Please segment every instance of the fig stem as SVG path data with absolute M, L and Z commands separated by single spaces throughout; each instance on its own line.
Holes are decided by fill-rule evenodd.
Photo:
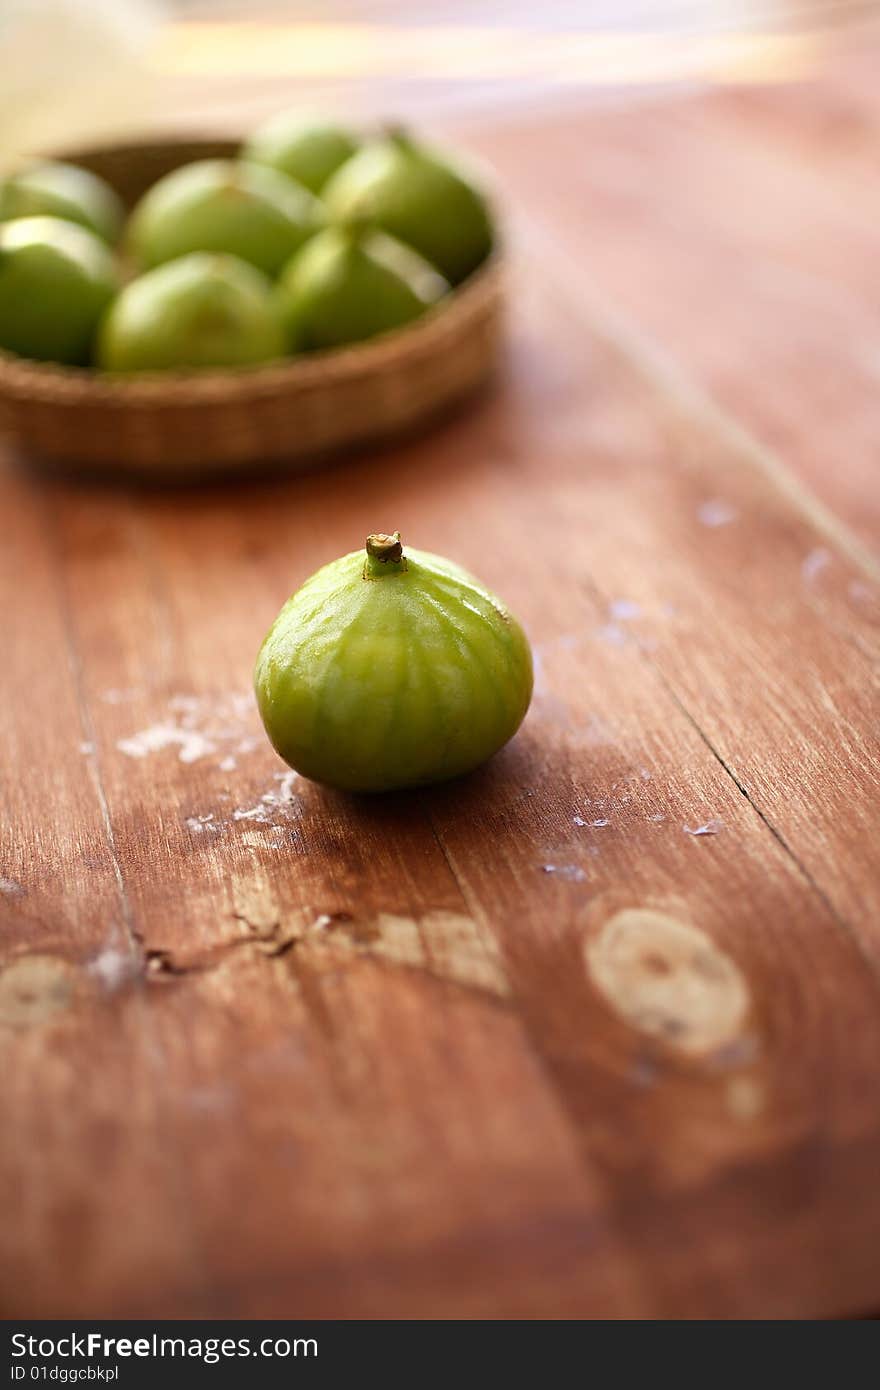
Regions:
M 353 244 L 359 244 L 371 232 L 375 230 L 375 221 L 367 209 L 350 213 L 339 221 L 339 229 Z
M 399 531 L 391 534 L 385 533 L 372 533 L 367 537 L 366 544 L 367 554 L 381 561 L 399 561 L 402 557 L 402 546 Z
M 408 149 L 411 145 L 411 138 L 409 128 L 403 123 L 399 121 L 392 121 L 385 124 L 383 128 L 386 139 L 404 149 Z
M 397 573 L 407 570 L 406 561 L 403 556 L 403 551 L 399 532 L 393 533 L 371 533 L 366 540 L 366 551 L 365 578 L 376 578 L 388 573 Z

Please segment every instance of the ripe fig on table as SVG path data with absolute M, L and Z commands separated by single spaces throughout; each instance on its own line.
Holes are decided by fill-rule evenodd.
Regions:
M 399 534 L 371 533 L 364 551 L 355 551 L 319 569 L 284 605 L 258 653 L 254 678 L 258 707 L 270 741 L 287 764 L 309 779 L 347 791 L 378 792 L 442 782 L 471 770 L 496 753 L 517 731 L 529 707 L 533 681 L 531 650 L 521 626 L 500 600 L 457 564 L 427 552 L 403 549 Z

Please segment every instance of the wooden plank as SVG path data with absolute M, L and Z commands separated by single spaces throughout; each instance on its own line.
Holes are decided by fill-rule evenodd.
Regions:
M 7 651 L 5 673 L 7 695 L 0 709 L 4 771 L 0 784 L 4 844 L 0 903 L 4 937 L 14 928 L 21 947 L 60 949 L 83 959 L 97 943 L 91 928 L 92 911 L 117 924 L 116 944 L 125 947 L 124 904 L 112 852 L 106 841 L 106 822 L 92 754 L 92 731 L 81 699 L 80 674 L 65 624 L 65 599 L 52 559 L 41 492 L 12 477 L 4 478 L 4 511 L 16 523 L 8 528 L 0 560 L 3 591 L 10 597 L 4 613 Z M 22 727 L 17 716 L 17 693 L 26 690 L 32 719 L 29 730 Z M 70 837 L 58 838 L 59 807 L 70 817 Z
M 657 669 L 747 798 L 765 815 L 836 910 L 870 937 L 880 889 L 870 831 L 880 789 L 877 732 L 880 589 L 877 568 L 860 566 L 861 553 L 829 517 L 815 513 L 813 536 L 790 524 L 792 494 L 776 463 L 692 394 L 665 362 L 648 353 L 612 319 L 594 321 L 607 346 L 638 367 L 648 405 L 653 395 L 663 400 L 668 416 L 657 437 L 665 468 L 650 467 L 626 444 L 628 432 L 636 445 L 644 439 L 630 399 L 625 412 L 613 409 L 621 395 L 592 366 L 584 375 L 584 387 L 596 392 L 588 420 L 582 421 L 582 442 L 613 440 L 613 448 L 591 473 L 589 495 L 575 465 L 557 473 L 555 494 L 567 517 L 585 522 L 598 505 L 614 543 L 592 556 L 612 624 L 615 589 L 633 606 L 634 620 L 618 625 L 613 639 L 630 643 Z M 655 566 L 633 565 L 628 556 L 646 553 L 660 516 L 664 517 L 664 544 Z M 584 309 L 599 316 L 601 310 L 587 294 Z M 570 302 L 570 288 L 562 283 L 556 293 Z M 675 506 L 670 508 L 670 477 L 674 478 Z M 830 719 L 834 737 L 823 732 Z
M 821 92 L 810 86 L 805 92 L 712 94 L 630 108 L 521 117 L 502 128 L 468 127 L 474 146 L 492 159 L 512 205 L 543 224 L 556 249 L 680 361 L 730 412 L 762 440 L 876 551 L 880 541 L 880 506 L 875 478 L 880 429 L 876 387 L 880 349 L 880 300 L 876 289 L 874 228 L 880 208 L 865 158 L 855 164 L 852 138 L 842 139 L 834 126 L 820 138 L 802 113 L 822 111 Z M 776 120 L 763 120 L 768 104 Z
M 845 1306 L 854 1257 L 863 1297 L 876 1233 L 862 1245 L 836 1194 L 817 1195 L 817 1157 L 839 1133 L 851 1181 L 863 1188 L 875 1139 L 855 1135 L 873 1106 L 874 1040 L 857 1060 L 849 1050 L 849 1019 L 832 1003 L 855 987 L 871 1034 L 876 982 L 877 859 L 870 832 L 877 806 L 876 669 L 852 637 L 871 633 L 839 594 L 835 612 L 817 611 L 801 576 L 799 547 L 807 537 L 759 459 L 715 433 L 715 417 L 658 400 L 655 375 L 646 369 L 637 388 L 613 323 L 592 320 L 593 343 L 566 336 L 567 284 L 554 313 L 541 301 L 542 345 L 552 342 L 551 360 L 525 348 L 517 398 L 524 419 L 538 419 L 537 398 L 554 404 L 553 490 L 529 516 L 530 539 L 541 524 L 547 539 L 518 560 L 545 625 L 550 718 L 539 726 L 540 754 L 520 775 L 535 799 L 493 812 L 491 862 L 481 850 L 477 823 L 449 793 L 441 833 L 462 882 L 494 908 L 517 963 L 513 975 L 543 1053 L 549 1057 L 593 1163 L 605 1171 L 618 1225 L 665 1314 L 782 1314 L 824 1307 L 821 1283 Z M 687 1049 L 685 1019 L 651 1017 L 651 973 L 676 958 L 663 947 L 666 917 L 701 928 L 747 971 L 762 1022 L 727 1046 Z M 601 975 L 602 948 L 617 913 L 635 908 L 659 914 L 628 925 L 636 943 L 644 927 L 642 1052 L 628 1029 L 615 1036 L 604 1010 L 617 1004 L 631 1025 L 642 965 L 623 981 Z M 482 517 L 490 519 L 489 554 L 500 548 L 524 478 L 516 467 L 508 483 L 494 470 Z M 820 1097 L 831 1051 L 854 1089 L 834 1116 Z M 719 491 L 732 513 L 725 527 L 701 525 L 700 510 Z M 552 906 L 528 881 L 544 858 L 556 868 Z M 831 984 L 811 958 L 815 949 L 833 954 L 850 982 Z M 660 1024 L 683 1031 L 658 1062 L 651 1038 Z M 590 980 L 579 968 L 586 937 L 600 942 Z M 814 1200 L 834 1206 L 812 1226 L 807 1207 Z M 807 1042 L 822 1012 L 823 1041 L 814 1054 Z M 792 1056 L 803 1048 L 810 1053 L 798 1082 Z M 542 564 L 552 569 L 552 607 L 541 579 Z M 823 1006 L 815 998 L 819 973 L 830 987 Z M 464 544 L 471 518 L 457 524 Z M 537 382 L 527 367 L 543 362 Z M 717 834 L 687 834 L 705 825 Z
M 227 660 L 233 610 L 243 630 L 234 634 L 241 672 L 251 664 L 254 627 L 250 599 L 215 534 L 207 551 L 193 544 L 207 519 L 251 555 L 270 497 L 263 489 L 251 535 L 239 531 L 225 501 L 198 518 L 199 506 L 49 488 L 47 535 L 57 537 L 76 650 L 83 655 L 82 693 L 130 912 L 134 956 L 118 942 L 118 903 L 103 909 L 87 871 L 76 896 L 91 931 L 86 970 L 78 973 L 51 949 L 13 959 L 4 972 L 2 1030 L 8 1074 L 1 1168 L 23 1200 L 3 1239 L 3 1307 L 10 1314 L 86 1315 L 98 1306 L 129 1315 L 242 1312 L 332 1314 L 340 1304 L 369 1316 L 424 1311 L 576 1311 L 584 1289 L 608 1312 L 615 1306 L 615 1252 L 567 1124 L 507 1000 L 507 979 L 494 947 L 477 932 L 429 826 L 415 822 L 405 804 L 368 824 L 341 799 L 323 809 L 319 793 L 299 835 L 274 777 L 279 764 L 259 733 L 252 702 L 243 713 Z M 138 755 L 123 751 L 142 710 L 153 729 L 192 726 L 179 742 Z M 52 829 L 82 873 L 77 804 L 69 795 L 55 807 Z M 542 1248 L 528 1276 L 514 1271 L 510 1252 L 537 1227 Z M 15 730 L 35 743 L 45 709 L 18 699 Z M 85 769 L 67 728 L 55 722 L 68 764 Z M 40 554 L 25 535 L 20 565 L 39 578 Z M 44 810 L 36 796 L 15 808 L 26 827 Z M 231 757 L 239 774 L 235 806 L 224 804 Z M 173 600 L 162 579 L 166 559 L 180 574 Z M 60 892 L 47 882 L 42 890 L 65 921 Z M 18 951 L 18 914 L 10 912 L 10 947 Z M 25 626 L 15 650 L 36 652 Z M 40 672 L 28 671 L 48 700 L 53 696 Z M 24 491 L 18 484 L 4 479 L 10 504 Z M 220 587 L 206 584 L 205 553 Z M 198 819 L 213 805 L 216 823 Z
M 70 642 L 66 583 L 55 562 L 44 491 L 5 468 L 2 478 L 3 513 L 7 520 L 1 558 L 5 637 L 0 838 L 0 1038 L 2 1042 L 2 1125 L 0 1129 L 0 1181 L 10 1215 L 3 1226 L 1 1308 L 8 1317 L 20 1312 L 49 1316 L 69 1305 L 94 1312 L 113 1288 L 164 1286 L 195 1277 L 187 1214 L 179 1199 L 173 1160 L 164 1146 L 164 1087 L 148 1016 L 130 986 L 142 969 L 103 793 L 92 717 L 83 693 L 78 653 Z
M 0 971 L 1 1179 L 17 1197 L 0 1239 L 0 1300 L 9 1315 L 406 1316 L 801 1316 L 859 1311 L 877 1301 L 875 1176 L 878 1162 L 877 585 L 859 545 L 596 294 L 549 201 L 516 227 L 511 351 L 502 382 L 480 405 L 425 438 L 287 482 L 187 492 L 86 490 L 3 471 L 12 697 L 4 705 L 7 813 L 16 830 L 0 871 L 8 880 Z M 468 563 L 522 612 L 540 659 L 535 705 L 518 740 L 486 769 L 446 788 L 378 801 L 346 798 L 288 777 L 262 738 L 247 686 L 256 645 L 283 598 L 313 568 L 379 526 Z M 515 186 L 540 189 L 535 143 Z M 499 131 L 496 163 L 513 158 L 513 142 Z
M 701 529 L 695 511 L 714 488 L 740 509 L 759 506 L 774 558 L 818 542 L 754 466 L 681 413 L 546 293 L 518 340 L 508 393 L 431 440 L 294 484 L 198 497 L 97 495 L 54 488 L 50 496 L 117 848 L 137 930 L 159 967 L 148 995 L 124 982 L 111 1007 L 147 1019 L 122 1056 L 159 1037 L 170 1162 L 199 1260 L 179 1266 L 158 1303 L 136 1280 L 137 1236 L 117 1308 L 274 1311 L 294 1294 L 307 1311 L 405 1309 L 518 1313 L 555 1305 L 573 1312 L 827 1311 L 874 1295 L 866 1271 L 877 1234 L 860 1208 L 879 1142 L 871 1089 L 877 1044 L 876 982 L 847 926 L 802 876 L 795 857 L 773 835 L 700 734 L 699 683 L 678 693 L 660 665 L 686 635 L 688 657 L 723 681 L 745 627 L 736 586 L 743 558 L 718 538 L 748 537 L 747 525 Z M 265 802 L 277 765 L 263 744 L 237 752 L 256 731 L 252 711 L 234 713 L 258 631 L 290 581 L 345 541 L 372 509 L 470 562 L 522 609 L 543 653 L 546 682 L 525 735 L 491 770 L 455 787 L 376 807 L 297 784 L 295 803 Z M 837 698 L 856 722 L 863 654 L 805 602 L 781 616 L 787 642 L 836 667 Z M 724 988 L 745 991 L 724 1032 L 703 1034 L 686 1006 L 651 999 L 651 970 L 693 984 L 679 947 L 705 961 L 711 1006 L 727 1018 Z M 616 982 L 612 923 L 626 907 L 653 911 L 648 963 Z M 99 1243 L 83 1299 L 65 1283 L 46 1291 L 54 1311 L 83 1310 L 114 1263 Z M 856 874 L 849 834 L 837 837 L 825 792 L 814 805 L 831 864 Z M 766 654 L 777 653 L 780 613 L 759 610 L 751 640 Z M 145 729 L 189 722 L 192 746 L 151 747 Z M 115 1143 L 144 1142 L 150 1115 L 118 1114 Z M 532 1278 L 516 1291 L 501 1275 L 516 1253 L 527 1262 L 536 1246 Z M 834 723 L 808 686 L 802 697 L 827 744 Z M 50 1189 L 81 1176 L 58 1149 Z M 702 607 L 732 603 L 711 643 Z M 556 415 L 539 454 L 532 424 L 552 403 Z M 82 1220 L 89 1224 L 118 1189 L 93 1191 Z M 462 1270 L 480 1249 L 480 1288 L 462 1287 Z M 671 1232 L 688 1232 L 688 1255 L 669 1259 Z M 525 522 L 546 536 L 546 546 L 522 548 Z M 583 352 L 590 358 L 591 409 L 583 411 Z M 718 835 L 686 835 L 714 818 L 724 823 Z M 541 499 L 550 450 L 555 492 Z M 445 466 L 442 494 L 423 486 Z M 845 1000 L 845 1019 L 820 1001 Z M 677 461 L 696 454 L 701 477 Z M 856 780 L 850 805 L 867 805 Z

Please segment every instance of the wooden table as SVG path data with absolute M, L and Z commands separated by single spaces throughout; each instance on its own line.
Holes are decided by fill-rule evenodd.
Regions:
M 113 490 L 44 481 L 7 461 L 2 469 L 4 625 L 0 1192 L 1 1307 L 7 1316 L 795 1317 L 862 1313 L 880 1300 L 880 767 L 878 763 L 880 328 L 877 36 L 868 30 L 804 83 L 721 89 L 621 107 L 577 103 L 436 121 L 494 164 L 507 196 L 511 244 L 509 352 L 494 390 L 431 435 L 289 481 L 184 491 Z M 379 528 L 401 528 L 405 541 L 456 557 L 500 591 L 528 626 L 539 668 L 533 709 L 515 742 L 476 776 L 420 794 L 359 801 L 289 777 L 263 738 L 248 689 L 256 646 L 283 599 L 309 572 Z

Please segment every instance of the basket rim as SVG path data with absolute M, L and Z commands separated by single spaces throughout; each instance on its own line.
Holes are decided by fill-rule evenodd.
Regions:
M 83 404 L 126 406 L 207 401 L 247 396 L 260 391 L 305 389 L 371 376 L 394 364 L 395 360 L 430 346 L 441 333 L 454 332 L 457 323 L 487 298 L 492 299 L 498 292 L 504 258 L 503 248 L 497 240 L 486 260 L 462 282 L 413 322 L 364 342 L 281 359 L 275 362 L 217 369 L 157 370 L 118 377 L 91 368 L 28 359 L 0 349 L 0 396 L 9 391 L 37 400 L 56 401 L 65 397 Z M 200 135 L 102 146 L 54 156 L 74 162 L 91 156 L 132 151 L 214 148 L 222 144 L 239 148 L 229 137 Z

